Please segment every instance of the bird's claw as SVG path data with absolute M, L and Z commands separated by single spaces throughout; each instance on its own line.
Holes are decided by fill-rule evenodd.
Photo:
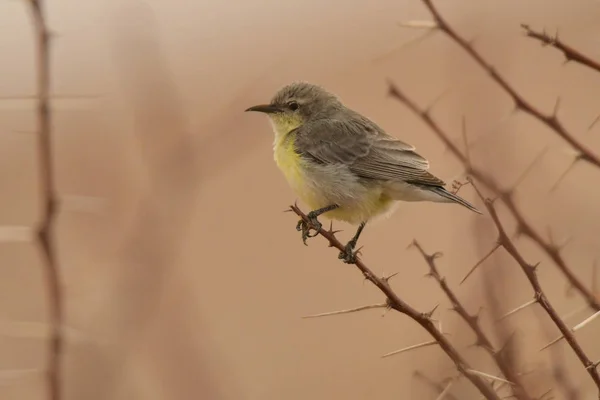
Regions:
M 314 214 L 310 213 L 307 216 L 309 222 L 307 222 L 303 219 L 299 220 L 296 226 L 296 230 L 302 232 L 302 240 L 305 246 L 306 244 L 307 246 L 306 239 L 314 237 L 318 235 L 319 231 L 322 227 L 322 225 Z M 315 232 L 311 235 L 310 231 L 312 228 Z
M 339 252 L 338 258 L 347 264 L 355 264 L 356 262 L 356 257 L 358 253 L 359 255 L 360 250 L 361 249 L 354 251 L 356 244 L 354 241 L 349 241 L 346 245 L 344 250 Z

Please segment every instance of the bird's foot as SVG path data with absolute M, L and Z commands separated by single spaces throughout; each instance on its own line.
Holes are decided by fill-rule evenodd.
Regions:
M 314 212 L 310 212 L 306 215 L 309 221 L 307 222 L 303 219 L 299 220 L 296 226 L 296 230 L 302 232 L 302 240 L 305 245 L 307 245 L 306 240 L 313 237 L 317 235 L 319 231 L 322 227 L 322 224 L 318 221 L 317 216 Z M 310 231 L 312 229 L 316 232 L 311 235 Z
M 338 258 L 347 264 L 355 264 L 356 262 L 356 257 L 358 253 L 359 255 L 360 249 L 356 250 L 355 251 L 356 241 L 350 240 L 346 245 L 344 250 L 339 252 Z

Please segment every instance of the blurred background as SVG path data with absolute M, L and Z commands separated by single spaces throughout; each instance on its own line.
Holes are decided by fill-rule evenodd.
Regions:
M 307 315 L 383 302 L 382 296 L 354 267 L 343 264 L 320 237 L 303 246 L 295 228 L 296 216 L 282 211 L 296 200 L 273 161 L 271 128 L 264 116 L 242 112 L 246 107 L 267 101 L 280 86 L 299 79 L 321 84 L 396 136 L 412 144 L 431 161 L 431 172 L 448 181 L 462 177 L 462 167 L 417 117 L 386 93 L 391 80 L 424 107 L 436 102 L 432 114 L 464 150 L 460 119 L 466 118 L 470 152 L 476 164 L 510 187 L 542 151 L 546 151 L 517 188 L 516 201 L 540 232 L 551 232 L 557 242 L 573 238 L 562 252 L 577 276 L 592 286 L 594 260 L 600 256 L 600 171 L 579 163 L 556 185 L 573 160 L 566 144 L 538 122 L 521 113 L 512 114 L 513 103 L 452 41 L 438 32 L 402 27 L 402 22 L 432 20 L 418 0 L 336 1 L 49 0 L 45 2 L 52 39 L 53 149 L 60 208 L 54 233 L 65 301 L 64 398 L 72 400 L 257 399 L 435 399 L 438 394 L 413 373 L 418 370 L 437 381 L 456 374 L 452 364 L 436 346 L 381 359 L 384 353 L 429 340 L 427 333 L 404 315 L 376 310 L 319 319 L 301 319 Z M 514 261 L 499 250 L 462 285 L 458 284 L 470 268 L 494 246 L 495 230 L 488 216 L 478 217 L 457 206 L 404 203 L 392 217 L 367 227 L 362 238 L 364 261 L 378 274 L 400 273 L 391 281 L 399 296 L 423 312 L 441 304 L 436 313 L 450 339 L 479 370 L 497 374 L 485 352 L 470 346 L 475 338 L 453 311 L 435 282 L 424 277 L 428 267 L 417 252 L 406 247 L 416 238 L 429 252 L 441 251 L 440 270 L 472 313 L 483 307 L 482 321 L 498 346 L 514 331 L 516 360 L 535 396 L 554 386 L 551 366 L 559 364 L 585 399 L 598 396 L 582 366 L 563 342 L 544 352 L 538 349 L 558 335 L 546 315 L 533 306 L 497 325 L 494 318 L 532 299 L 531 289 Z M 0 399 L 46 399 L 44 369 L 48 345 L 48 297 L 39 245 L 12 235 L 17 227 L 34 227 L 41 217 L 35 129 L 35 61 L 33 29 L 26 1 L 0 1 L 0 223 L 6 233 L 0 244 Z M 520 23 L 553 33 L 595 59 L 600 59 L 600 2 L 588 0 L 438 1 L 441 12 L 532 103 L 549 113 L 560 96 L 560 116 L 568 130 L 600 154 L 600 125 L 587 129 L 600 111 L 600 75 L 575 63 L 565 63 L 562 54 L 523 36 Z M 591 314 L 578 294 L 571 292 L 555 267 L 528 239 L 516 241 L 530 263 L 541 262 L 538 272 L 549 297 L 571 327 Z M 600 322 L 593 323 L 576 334 L 591 360 L 600 359 Z M 467 382 L 459 382 L 451 392 L 459 399 L 477 399 L 479 395 Z M 461 195 L 481 206 L 472 188 L 464 187 Z M 353 234 L 353 229 L 338 223 L 343 242 Z M 515 226 L 507 213 L 501 210 L 508 229 Z

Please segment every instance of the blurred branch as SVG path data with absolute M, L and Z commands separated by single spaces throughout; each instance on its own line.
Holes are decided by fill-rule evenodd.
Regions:
M 526 219 L 524 215 L 516 205 L 513 199 L 514 188 L 509 190 L 501 188 L 493 177 L 479 169 L 474 168 L 467 156 L 460 151 L 447 134 L 431 117 L 430 108 L 421 108 L 394 84 L 390 82 L 389 87 L 390 95 L 405 105 L 424 121 L 427 125 L 459 160 L 465 166 L 467 174 L 471 175 L 502 199 L 517 222 L 517 231 L 533 240 L 554 262 L 569 282 L 584 298 L 590 307 L 596 311 L 600 311 L 600 301 L 592 291 L 586 287 L 583 283 L 571 270 L 561 255 L 561 247 L 542 237 Z
M 466 52 L 480 67 L 484 69 L 497 84 L 511 97 L 515 104 L 515 109 L 523 111 L 536 119 L 554 131 L 568 143 L 577 153 L 575 160 L 581 160 L 600 168 L 600 157 L 582 144 L 568 131 L 559 120 L 557 116 L 558 107 L 557 106 L 552 114 L 545 114 L 523 98 L 524 97 L 498 73 L 495 68 L 486 61 L 482 57 L 467 40 L 461 37 L 448 23 L 441 15 L 439 11 L 433 3 L 433 0 L 421 0 L 431 13 L 437 25 L 437 29 L 441 30 Z
M 498 195 L 505 203 L 517 221 L 519 232 L 527 235 L 536 241 L 542 248 L 556 263 L 572 285 L 585 297 L 589 305 L 597 311 L 600 310 L 600 302 L 590 290 L 586 288 L 580 280 L 574 276 L 560 255 L 560 248 L 543 240 L 524 219 L 521 213 L 516 207 L 512 199 L 512 192 L 500 189 L 493 178 L 473 166 L 463 153 L 453 144 L 449 137 L 433 120 L 427 110 L 422 110 L 396 87 L 391 84 L 390 91 L 393 96 L 406 105 L 420 117 L 438 136 L 464 165 L 468 173 L 479 180 Z M 546 297 L 538 281 L 534 266 L 526 263 L 504 230 L 502 226 L 490 199 L 486 199 L 474 184 L 475 188 L 488 209 L 499 231 L 498 243 L 507 250 L 519 264 L 529 280 L 535 292 L 535 299 L 544 309 L 559 329 L 600 390 L 600 377 L 593 364 L 585 354 L 569 329 L 553 308 Z
M 548 35 L 545 31 L 540 32 L 532 29 L 526 24 L 521 24 L 521 27 L 524 29 L 526 36 L 538 40 L 544 46 L 550 46 L 555 48 L 563 53 L 567 61 L 574 61 L 580 64 L 588 67 L 600 73 L 600 63 L 594 60 L 560 40 L 558 33 L 553 36 Z
M 600 376 L 595 368 L 593 368 L 593 363 L 587 356 L 571 331 L 560 317 L 548 299 L 539 282 L 537 275 L 537 265 L 532 265 L 527 263 L 507 234 L 498 216 L 492 200 L 486 198 L 478 191 L 476 186 L 474 186 L 489 212 L 498 231 L 499 236 L 498 241 L 522 269 L 534 291 L 535 298 L 561 332 L 565 339 L 573 350 L 598 388 L 600 390 Z
M 357 256 L 355 264 L 357 268 L 361 271 L 365 278 L 374 284 L 386 297 L 389 307 L 399 312 L 408 316 L 420 325 L 432 336 L 442 349 L 455 364 L 459 372 L 463 375 L 488 399 L 500 400 L 500 398 L 489 383 L 481 377 L 479 373 L 475 373 L 468 363 L 458 352 L 439 329 L 434 324 L 431 317 L 432 312 L 426 313 L 419 312 L 404 301 L 395 293 L 389 284 L 388 278 L 383 278 L 376 276 Z M 320 227 L 317 232 L 329 242 L 329 246 L 344 252 L 345 247 L 335 236 L 335 232 L 331 230 L 326 230 Z M 311 222 L 307 215 L 300 210 L 296 205 L 291 205 L 290 209 L 301 218 L 304 222 L 310 226 Z
M 46 282 L 48 292 L 49 310 L 50 338 L 47 371 L 48 394 L 50 400 L 60 400 L 62 392 L 61 383 L 61 355 L 63 344 L 62 328 L 63 322 L 63 301 L 60 283 L 59 268 L 53 243 L 52 236 L 57 209 L 57 203 L 54 182 L 51 137 L 52 121 L 49 101 L 50 95 L 50 36 L 46 23 L 42 0 L 29 0 L 30 9 L 35 33 L 37 60 L 37 93 L 38 97 L 37 110 L 38 151 L 40 180 L 40 189 L 43 205 L 41 220 L 38 227 L 37 234 L 42 251 L 42 256 L 45 264 Z
M 452 309 L 464 320 L 476 336 L 476 345 L 483 348 L 494 360 L 502 373 L 511 384 L 514 391 L 514 398 L 532 400 L 534 399 L 528 394 L 520 380 L 518 375 L 506 361 L 503 354 L 504 349 L 496 350 L 479 324 L 479 314 L 470 315 L 467 310 L 447 283 L 445 278 L 441 276 L 434 260 L 439 257 L 442 253 L 427 254 L 419 243 L 415 240 L 413 244 L 422 256 L 428 265 L 430 271 L 428 275 L 434 278 L 450 301 L 452 305 Z

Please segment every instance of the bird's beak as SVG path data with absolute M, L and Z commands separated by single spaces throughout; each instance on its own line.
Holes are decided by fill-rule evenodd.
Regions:
M 281 110 L 280 108 L 274 105 L 270 104 L 264 104 L 262 105 L 257 105 L 249 108 L 245 110 L 246 112 L 251 111 L 260 112 L 270 114 L 280 112 Z

